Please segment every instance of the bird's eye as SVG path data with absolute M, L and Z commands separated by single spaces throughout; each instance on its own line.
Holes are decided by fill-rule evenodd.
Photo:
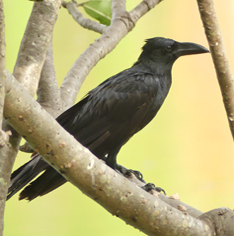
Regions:
M 167 52 L 171 52 L 172 48 L 169 44 L 168 46 L 165 47 L 165 49 Z

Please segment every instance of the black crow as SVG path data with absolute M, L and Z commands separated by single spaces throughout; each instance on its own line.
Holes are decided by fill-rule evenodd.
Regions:
M 172 80 L 171 73 L 172 67 L 175 61 L 181 56 L 185 55 L 205 53 L 209 52 L 206 48 L 200 45 L 192 43 L 182 43 L 159 37 L 155 37 L 147 40 L 137 61 L 132 67 L 121 72 L 111 77 L 89 92 L 82 100 L 59 116 L 56 120 L 61 126 L 76 138 L 79 142 L 90 150 L 94 155 L 103 160 L 113 169 L 117 169 L 116 156 L 123 145 L 136 133 L 146 126 L 156 115 L 163 103 L 170 89 Z M 58 172 L 45 162 L 38 153 L 34 158 L 22 166 L 13 173 L 11 179 L 11 183 L 9 188 L 8 199 L 25 186 L 30 183 L 20 194 L 20 199 L 26 199 L 30 200 L 43 195 L 51 191 L 65 183 L 66 181 Z M 34 181 L 29 183 L 42 171 L 46 171 Z

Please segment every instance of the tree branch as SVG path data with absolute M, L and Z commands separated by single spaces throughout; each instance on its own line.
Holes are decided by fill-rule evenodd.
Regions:
M 6 134 L 2 129 L 3 115 L 4 100 L 5 94 L 5 81 L 6 77 L 5 72 L 5 62 L 6 64 L 5 55 L 6 46 L 5 41 L 5 21 L 3 3 L 4 2 L 0 1 L 0 153 L 2 153 L 8 141 L 8 138 Z M 7 194 L 8 185 L 7 183 L 9 179 L 10 174 L 7 170 L 7 164 L 8 166 L 7 159 L 5 158 L 0 158 L 0 190 L 1 188 L 0 195 L 0 235 L 3 236 L 4 220 L 5 201 Z
M 3 119 L 3 109 L 4 105 L 5 89 L 5 81 L 6 77 L 5 72 L 5 65 L 6 61 L 5 56 L 6 49 L 5 36 L 5 19 L 4 14 L 3 3 L 4 2 L 0 1 L 0 132 L 1 132 L 2 125 Z M 0 147 L 4 146 L 5 144 L 4 134 L 0 133 L 0 143 Z
M 33 8 L 20 48 L 18 55 L 17 61 L 14 70 L 14 75 L 17 79 L 21 83 L 26 87 L 33 97 L 37 89 L 41 71 L 45 58 L 47 50 L 51 37 L 52 33 L 57 17 L 60 5 L 61 5 L 61 0 L 54 1 L 52 0 L 45 0 L 42 2 L 35 2 Z
M 75 21 L 84 28 L 87 29 L 91 30 L 98 33 L 102 34 L 106 26 L 99 23 L 95 21 L 93 21 L 84 17 L 81 12 L 77 9 L 77 3 L 73 1 L 71 2 L 63 2 L 62 4 L 65 9 L 66 7 L 68 11 L 72 16 Z
M 55 72 L 53 56 L 52 42 L 52 38 L 51 37 L 51 41 L 47 50 L 46 57 L 42 70 L 38 88 L 37 92 L 38 98 L 37 100 L 46 111 L 55 118 L 63 112 L 61 108 L 61 104 L 60 93 L 57 85 L 57 81 Z
M 232 236 L 234 235 L 234 231 L 233 216 L 234 218 L 233 210 L 228 209 L 223 207 L 224 208 L 215 209 L 208 212 L 198 217 L 200 219 L 206 222 L 210 227 L 215 229 L 215 235 L 222 236 Z
M 197 0 L 201 17 L 205 30 L 205 31 L 210 48 L 211 53 L 214 65 L 215 65 L 216 72 L 222 95 L 224 104 L 226 111 L 229 124 L 232 135 L 234 140 L 234 83 L 226 53 L 222 37 L 217 18 L 214 7 L 213 0 Z
M 111 3 L 112 20 L 112 22 L 117 19 L 121 19 L 126 12 L 126 1 L 124 0 L 112 0 Z
M 111 25 L 105 29 L 101 37 L 94 42 L 90 47 L 86 49 L 76 61 L 71 68 L 65 77 L 60 89 L 62 101 L 64 101 L 64 107 L 67 108 L 74 104 L 77 94 L 84 80 L 91 70 L 97 63 L 100 59 L 104 58 L 107 54 L 113 50 L 123 37 L 127 35 L 127 33 L 133 29 L 136 23 L 143 15 L 160 2 L 160 0 L 147 0 L 149 1 L 144 1 L 135 8 L 130 13 L 124 12 L 122 16 L 119 15 L 120 8 L 115 8 L 118 13 L 114 14 L 117 18 L 112 19 Z M 152 7 L 147 7 L 150 5 Z M 120 7 L 123 9 L 123 6 Z

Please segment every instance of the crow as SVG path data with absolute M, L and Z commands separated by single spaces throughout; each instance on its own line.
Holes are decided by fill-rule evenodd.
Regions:
M 105 161 L 107 165 L 116 170 L 119 168 L 116 162 L 116 157 L 122 146 L 135 134 L 146 126 L 156 115 L 163 103 L 170 89 L 172 80 L 171 72 L 174 62 L 181 56 L 185 55 L 205 53 L 210 52 L 204 47 L 194 43 L 181 43 L 173 40 L 160 37 L 156 37 L 147 40 L 138 59 L 131 68 L 125 70 L 109 78 L 92 90 L 79 102 L 63 113 L 56 119 L 58 123 L 96 156 Z M 38 197 L 46 194 L 65 183 L 66 179 L 48 164 L 47 164 L 38 153 L 34 158 L 13 172 L 7 198 L 8 200 L 17 192 L 30 183 L 20 194 L 19 199 L 26 199 L 30 201 Z M 37 179 L 31 182 L 33 179 L 44 171 Z

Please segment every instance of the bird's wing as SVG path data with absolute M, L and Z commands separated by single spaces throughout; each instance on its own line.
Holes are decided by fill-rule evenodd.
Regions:
M 157 109 L 155 106 L 155 97 L 156 97 L 159 85 L 158 79 L 152 74 L 143 72 L 135 72 L 130 70 L 126 70 L 107 80 L 91 91 L 89 93 L 85 98 L 57 118 L 58 122 L 80 142 L 91 150 L 91 151 L 98 147 L 103 149 L 102 144 L 106 142 L 106 145 L 109 145 L 108 149 L 111 149 L 113 145 L 110 143 L 110 139 L 118 143 L 118 138 L 122 140 L 122 145 L 135 133 L 141 129 L 155 116 Z

